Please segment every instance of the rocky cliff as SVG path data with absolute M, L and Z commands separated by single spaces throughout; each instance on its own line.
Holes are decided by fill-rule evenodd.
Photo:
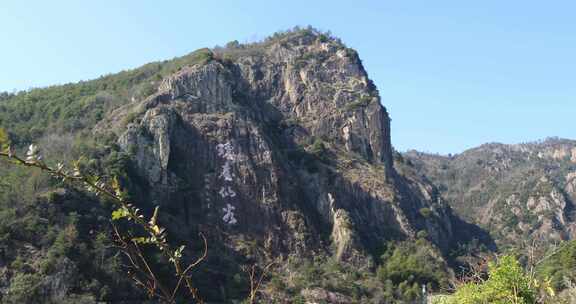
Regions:
M 487 228 L 502 245 L 517 245 L 536 242 L 544 248 L 549 244 L 574 238 L 576 225 L 574 216 L 576 165 L 576 142 L 562 139 L 552 138 L 539 142 L 513 145 L 487 144 L 450 157 L 424 154 L 413 151 L 405 155 L 418 169 L 442 189 L 442 195 L 460 215 Z
M 224 47 L 199 50 L 189 55 L 100 78 L 96 80 L 0 96 L 0 126 L 10 130 L 11 141 L 18 147 L 37 141 L 47 158 L 66 162 L 84 155 L 82 165 L 89 171 L 118 176 L 132 199 L 147 214 L 160 205 L 159 223 L 170 231 L 170 242 L 187 245 L 187 257 L 194 257 L 199 231 L 208 237 L 209 255 L 194 277 L 204 299 L 225 304 L 246 297 L 248 284 L 240 266 L 277 261 L 273 277 L 267 283 L 265 294 L 276 303 L 294 303 L 298 297 L 311 301 L 374 302 L 414 301 L 419 298 L 422 283 L 435 290 L 446 285 L 450 274 L 446 261 L 456 245 L 476 238 L 491 243 L 479 228 L 460 220 L 444 202 L 437 188 L 392 149 L 389 116 L 357 53 L 337 39 L 312 29 L 283 32 L 261 42 L 244 45 L 234 42 Z M 27 174 L 4 165 L 0 170 L 11 181 L 0 188 L 0 237 L 7 242 L 0 244 L 0 300 L 9 299 L 16 303 L 36 303 L 40 297 L 60 304 L 63 299 L 118 302 L 146 297 L 130 285 L 121 266 L 121 260 L 108 243 L 110 205 L 58 184 L 59 189 L 45 177 L 26 178 Z M 46 282 L 58 281 L 59 293 Z M 23 281 L 40 283 L 33 286 L 23 285 Z
M 445 249 L 453 238 L 449 211 L 439 198 L 431 185 L 413 175 L 400 175 L 394 169 L 390 136 L 390 120 L 376 89 L 369 79 L 356 53 L 335 39 L 324 39 L 316 32 L 302 32 L 264 43 L 213 50 L 209 62 L 186 67 L 163 80 L 156 93 L 115 113 L 140 113 L 140 117 L 121 132 L 118 141 L 120 146 L 134 155 L 140 174 L 148 183 L 149 195 L 153 202 L 178 211 L 179 220 L 190 225 L 215 225 L 221 228 L 233 242 L 250 238 L 271 252 L 282 254 L 308 254 L 317 250 L 328 251 L 345 260 L 363 259 L 387 240 L 414 237 L 419 230 L 428 231 L 430 241 Z M 431 211 L 424 216 L 418 211 L 424 208 Z

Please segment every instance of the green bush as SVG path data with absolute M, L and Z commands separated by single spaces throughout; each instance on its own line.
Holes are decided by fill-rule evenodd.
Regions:
M 419 230 L 421 231 L 418 231 L 416 237 L 419 239 L 425 239 L 429 236 L 428 235 L 427 231 L 423 230 Z
M 526 274 L 518 261 L 512 255 L 508 255 L 501 258 L 495 263 L 493 262 L 489 264 L 489 276 L 486 281 L 477 283 L 472 282 L 460 286 L 453 295 L 442 299 L 443 302 L 437 302 L 435 303 L 458 304 L 479 304 L 483 303 L 506 304 L 513 303 L 530 304 L 537 303 L 537 297 L 539 292 L 537 286 L 530 276 Z
M 432 212 L 429 208 L 420 208 L 419 211 L 420 215 L 421 215 L 425 218 L 429 218 L 431 216 Z
M 552 287 L 557 290 L 561 290 L 570 287 L 566 285 L 566 280 L 576 281 L 576 241 L 570 241 L 561 245 L 560 249 L 540 264 L 537 269 L 537 274 L 540 279 L 550 279 Z
M 42 301 L 40 286 L 41 280 L 40 276 L 33 274 L 21 273 L 17 273 L 11 280 L 9 288 L 6 293 L 6 297 L 2 302 L 9 303 L 19 304 L 34 303 L 41 303 Z
M 374 97 L 366 95 L 361 97 L 357 100 L 352 102 L 345 105 L 345 110 L 348 111 L 354 111 L 358 109 L 364 108 L 366 107 L 372 102 L 373 98 Z
M 309 151 L 315 156 L 319 159 L 323 161 L 327 161 L 328 159 L 328 154 L 327 156 L 328 150 L 324 143 L 321 139 L 316 138 L 311 146 L 310 145 Z
M 448 273 L 446 267 L 433 251 L 430 244 L 425 241 L 415 243 L 410 241 L 390 246 L 381 257 L 382 261 L 382 265 L 377 268 L 377 276 L 384 286 L 391 286 L 385 290 L 388 290 L 392 298 L 396 301 L 414 301 L 420 297 L 421 285 L 427 285 L 430 290 L 435 290 L 448 285 Z

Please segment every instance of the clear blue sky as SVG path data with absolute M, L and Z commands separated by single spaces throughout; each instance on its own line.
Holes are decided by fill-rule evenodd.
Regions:
M 383 104 L 388 108 L 392 118 L 392 142 L 398 150 L 415 149 L 432 152 L 453 153 L 487 142 L 517 143 L 552 136 L 576 138 L 576 1 L 487 0 L 483 1 L 351 1 L 295 1 L 192 1 L 131 1 L 109 0 L 90 1 L 28 0 L 29 1 L 0 1 L 0 91 L 10 91 L 88 79 L 155 61 L 185 54 L 198 48 L 222 45 L 231 40 L 254 41 L 278 30 L 309 24 L 323 30 L 330 30 L 350 46 L 358 50 L 368 72 L 380 90 Z

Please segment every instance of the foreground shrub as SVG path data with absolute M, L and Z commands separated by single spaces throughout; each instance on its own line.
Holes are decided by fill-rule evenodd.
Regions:
M 543 284 L 534 279 L 533 276 L 525 272 L 515 257 L 508 255 L 501 258 L 496 262 L 489 263 L 489 274 L 488 279 L 471 282 L 461 285 L 453 295 L 445 297 L 436 298 L 432 303 L 439 304 L 500 304 L 522 304 L 545 303 L 546 294 L 553 295 L 552 290 L 545 284 Z M 539 297 L 542 293 L 543 297 Z

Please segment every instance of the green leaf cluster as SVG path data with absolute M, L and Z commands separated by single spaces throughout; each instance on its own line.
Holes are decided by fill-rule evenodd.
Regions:
M 537 268 L 537 274 L 540 279 L 550 278 L 552 287 L 557 290 L 561 290 L 571 287 L 566 284 L 570 281 L 575 283 L 576 279 L 576 241 L 569 241 L 562 244 L 559 249 L 539 264 Z
M 473 282 L 462 285 L 458 289 L 453 295 L 442 299 L 442 301 L 435 304 L 445 303 L 446 304 L 482 304 L 486 303 L 495 304 L 508 304 L 512 303 L 523 304 L 532 304 L 537 303 L 539 291 L 537 282 L 526 273 L 516 258 L 511 255 L 505 255 L 496 262 L 489 263 L 489 276 L 487 280 L 479 283 Z

